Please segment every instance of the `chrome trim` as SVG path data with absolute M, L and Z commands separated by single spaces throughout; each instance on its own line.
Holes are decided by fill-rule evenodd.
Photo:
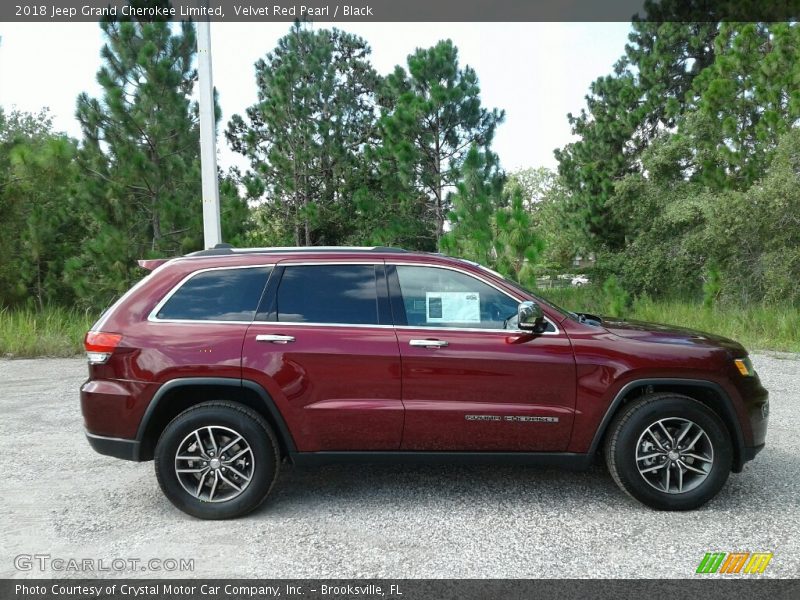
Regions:
M 374 324 L 353 324 L 308 322 L 286 321 L 272 321 L 254 320 L 251 325 L 263 326 L 268 325 L 281 328 L 286 327 L 333 327 L 340 328 L 344 327 L 353 328 L 366 328 L 391 329 L 396 327 L 392 325 Z
M 392 328 L 405 330 L 410 329 L 427 330 L 439 332 L 446 331 L 487 332 L 511 334 L 530 334 L 530 332 L 517 329 L 501 329 L 458 327 L 407 326 L 371 324 L 321 323 L 305 322 L 264 321 L 255 319 L 248 321 L 232 321 L 185 319 L 159 319 L 155 316 L 177 290 L 196 274 L 216 270 L 273 267 L 337 265 L 379 265 L 384 264 L 396 266 L 418 266 L 444 269 L 458 272 L 475 279 L 495 289 L 518 303 L 524 300 L 508 292 L 497 285 L 469 271 L 454 266 L 433 264 L 428 262 L 405 261 L 397 262 L 384 259 L 360 260 L 329 260 L 301 261 L 295 262 L 291 258 L 271 263 L 252 265 L 225 266 L 211 267 L 194 271 L 181 280 L 156 306 L 150 313 L 147 320 L 151 322 L 168 323 L 198 323 L 247 325 L 254 324 L 265 325 L 288 326 L 345 327 L 385 329 Z M 561 333 L 557 324 L 545 314 L 545 320 L 553 327 L 554 331 L 546 331 L 536 335 L 556 336 Z
M 119 442 L 125 442 L 130 443 L 137 442 L 137 439 L 122 438 L 110 436 L 105 436 L 91 433 L 84 428 L 84 432 L 85 436 L 93 439 L 110 441 Z
M 295 252 L 302 252 L 312 254 L 315 252 L 351 252 L 374 251 L 378 246 L 277 246 L 275 247 L 234 248 L 230 249 L 232 253 L 238 254 L 257 253 L 262 252 L 279 253 L 284 252 L 288 253 Z
M 439 328 L 423 326 L 395 326 L 396 329 L 409 330 L 422 330 L 436 332 L 442 334 L 447 331 L 466 332 L 480 332 L 503 333 L 507 335 L 512 334 L 523 335 L 531 335 L 533 332 L 517 329 L 504 329 L 482 328 L 450 327 L 445 327 Z M 547 332 L 547 335 L 554 335 L 557 333 L 551 332 Z M 544 333 L 542 334 L 534 334 L 537 335 L 545 335 Z
M 375 324 L 351 324 L 329 323 L 305 322 L 279 321 L 264 321 L 254 320 L 251 325 L 265 326 L 267 325 L 281 328 L 288 327 L 314 327 L 357 328 L 392 329 L 405 330 L 428 330 L 442 334 L 447 331 L 462 332 L 485 332 L 521 335 L 530 335 L 532 332 L 516 329 L 465 328 L 461 327 L 429 328 L 422 326 L 402 326 Z M 189 322 L 211 323 L 214 321 L 186 321 Z M 240 323 L 232 321 L 222 321 L 219 323 Z M 548 335 L 553 335 L 553 332 L 548 332 Z M 251 324 L 249 321 L 243 324 Z
M 447 347 L 449 344 L 449 342 L 442 340 L 415 339 L 414 339 L 409 340 L 409 345 L 413 347 L 418 347 L 429 348 L 436 349 L 434 348 Z
M 283 344 L 296 341 L 294 336 L 276 334 L 260 334 L 255 336 L 255 341 L 260 342 L 281 343 Z
M 147 321 L 151 322 L 168 323 L 201 323 L 224 324 L 250 324 L 254 320 L 242 321 L 230 321 L 214 320 L 192 319 L 159 319 L 156 315 L 178 290 L 191 279 L 200 274 L 211 271 L 222 270 L 250 269 L 270 267 L 274 268 L 276 263 L 264 263 L 266 264 L 210 267 L 193 271 L 187 275 L 176 284 L 158 303 L 148 314 Z
M 212 320 L 190 319 L 168 319 L 148 318 L 148 321 L 152 322 L 174 324 L 203 324 L 236 325 L 250 325 L 254 321 Z
M 277 265 L 284 267 L 309 266 L 319 266 L 364 265 L 384 265 L 384 260 L 382 259 L 363 260 L 359 259 L 340 261 L 335 259 L 331 260 L 319 260 L 309 261 L 301 260 L 295 263 L 295 259 L 288 258 L 277 261 Z

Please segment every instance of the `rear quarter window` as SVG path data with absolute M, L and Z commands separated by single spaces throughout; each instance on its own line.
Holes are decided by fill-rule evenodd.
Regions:
M 157 310 L 155 317 L 161 320 L 220 321 L 252 321 L 272 267 L 248 267 L 246 268 L 214 269 L 197 273 L 177 288 Z

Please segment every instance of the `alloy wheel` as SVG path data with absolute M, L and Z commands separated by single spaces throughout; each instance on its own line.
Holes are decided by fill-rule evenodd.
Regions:
M 190 432 L 179 445 L 175 457 L 175 472 L 182 487 L 195 498 L 207 502 L 223 502 L 231 500 L 243 493 L 252 479 L 255 467 L 253 451 L 243 436 L 234 430 L 227 427 L 217 426 L 205 426 Z
M 672 417 L 658 420 L 646 428 L 639 438 L 636 448 L 636 466 L 640 474 L 649 485 L 659 491 L 671 494 L 681 494 L 695 489 L 705 481 L 712 470 L 714 459 L 714 450 L 708 434 L 696 422 L 683 418 Z

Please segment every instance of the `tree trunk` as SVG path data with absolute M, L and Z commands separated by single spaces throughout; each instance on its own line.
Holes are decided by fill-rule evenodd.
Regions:
M 444 210 L 442 196 L 441 152 L 441 145 L 439 135 L 439 121 L 437 116 L 437 125 L 435 133 L 435 177 L 436 181 L 435 186 L 435 204 L 436 234 L 436 244 L 437 250 L 444 232 L 443 228 L 444 220 Z

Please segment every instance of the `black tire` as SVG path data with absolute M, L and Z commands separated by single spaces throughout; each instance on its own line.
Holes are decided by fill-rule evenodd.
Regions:
M 715 412 L 697 400 L 679 394 L 666 392 L 650 394 L 623 407 L 612 422 L 607 433 L 604 451 L 606 463 L 613 478 L 620 488 L 635 499 L 652 508 L 659 510 L 691 510 L 701 506 L 714 497 L 726 482 L 732 467 L 733 455 L 732 443 L 726 426 Z M 642 460 L 642 456 L 651 456 L 656 453 L 663 454 L 663 450 L 655 447 L 655 442 L 650 435 L 645 433 L 648 427 L 658 427 L 657 422 L 665 419 L 668 431 L 670 423 L 691 421 L 705 432 L 706 437 L 701 436 L 700 441 L 712 450 L 704 455 L 712 459 L 701 462 L 686 458 L 679 464 L 670 462 L 670 457 L 647 459 Z M 695 487 L 684 491 L 668 493 L 663 488 L 666 479 L 669 489 L 677 488 L 678 469 L 683 484 L 684 473 L 693 478 Z M 704 478 L 683 468 L 690 460 L 694 466 L 708 471 Z M 649 444 L 653 449 L 652 454 L 642 453 L 637 461 L 637 449 L 643 448 L 642 444 Z M 644 475 L 636 465 L 640 463 L 645 471 L 651 465 L 657 466 L 658 477 L 654 472 Z M 671 480 L 667 478 L 665 470 L 670 470 Z M 665 435 L 661 440 L 667 448 Z M 663 460 L 665 467 L 658 467 Z
M 214 401 L 198 404 L 181 413 L 170 422 L 162 433 L 156 446 L 154 459 L 156 476 L 163 493 L 181 511 L 200 519 L 224 519 L 240 517 L 254 510 L 266 499 L 276 479 L 279 467 L 280 454 L 276 438 L 268 424 L 258 413 L 244 406 L 232 402 Z M 196 497 L 184 488 L 176 471 L 176 455 L 181 445 L 195 430 L 210 426 L 216 428 L 227 428 L 242 437 L 252 452 L 251 477 L 245 486 L 240 479 L 242 490 L 238 495 L 227 500 L 213 502 Z M 226 488 L 230 495 L 238 492 L 222 483 L 220 489 Z

